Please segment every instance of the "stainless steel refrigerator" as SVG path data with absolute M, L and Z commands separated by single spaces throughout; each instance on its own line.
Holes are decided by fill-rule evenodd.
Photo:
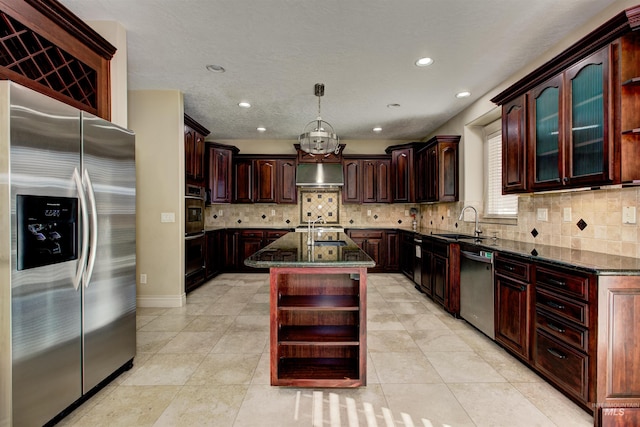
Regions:
M 0 80 L 0 407 L 0 426 L 40 426 L 66 411 L 120 372 L 131 367 L 136 348 L 135 327 L 136 299 L 135 268 L 135 140 L 132 132 L 12 82 Z

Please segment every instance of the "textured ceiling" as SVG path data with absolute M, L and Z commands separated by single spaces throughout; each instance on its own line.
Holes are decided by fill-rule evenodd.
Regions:
M 126 28 L 128 44 L 128 89 L 177 89 L 184 93 L 185 111 L 211 131 L 210 139 L 296 139 L 307 123 L 317 116 L 317 99 L 313 94 L 314 83 L 325 83 L 325 95 L 322 99 L 322 118 L 332 124 L 341 139 L 420 139 L 543 53 L 572 31 L 611 4 L 613 0 L 130 0 L 60 0 L 63 4 L 85 21 L 100 20 L 118 21 Z M 436 60 L 429 68 L 417 68 L 413 62 L 424 55 Z M 222 65 L 226 73 L 211 73 L 204 68 L 208 64 Z M 471 98 L 458 99 L 453 95 L 463 89 L 472 92 Z M 238 108 L 239 101 L 250 101 L 252 109 Z M 384 128 L 380 135 L 372 132 L 374 125 Z M 268 130 L 261 134 L 256 131 L 259 125 Z M 390 103 L 400 104 L 400 108 L 387 108 Z

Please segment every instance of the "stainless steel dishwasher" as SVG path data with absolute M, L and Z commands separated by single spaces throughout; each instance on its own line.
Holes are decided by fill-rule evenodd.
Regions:
M 493 252 L 482 250 L 471 245 L 461 245 L 460 276 L 460 316 L 490 338 L 495 339 L 494 295 Z

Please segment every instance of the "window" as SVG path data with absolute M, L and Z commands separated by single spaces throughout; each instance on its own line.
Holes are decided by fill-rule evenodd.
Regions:
M 484 217 L 513 217 L 517 215 L 518 211 L 518 195 L 502 195 L 502 138 L 501 131 L 497 131 L 486 135 L 485 146 L 486 165 L 485 174 L 485 196 Z M 486 129 L 491 128 L 488 125 Z

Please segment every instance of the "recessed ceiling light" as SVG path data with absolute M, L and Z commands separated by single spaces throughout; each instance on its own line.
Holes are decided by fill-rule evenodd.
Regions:
M 430 65 L 434 62 L 432 58 L 426 57 L 424 57 L 417 60 L 416 59 L 415 65 L 419 67 L 425 67 Z
M 464 91 L 460 92 L 455 95 L 457 99 L 458 98 L 465 98 L 470 96 L 471 94 L 471 93 L 467 91 Z
M 265 132 L 266 130 L 266 128 L 264 127 L 257 127 L 257 131 L 260 132 Z
M 219 73 L 223 73 L 226 71 L 224 67 L 218 65 L 212 64 L 208 64 L 210 65 L 206 65 L 206 69 L 211 72 Z
M 252 105 L 248 102 L 244 102 L 244 101 L 238 104 L 239 107 L 244 108 L 250 108 L 251 106 Z
M 380 127 L 375 127 L 371 130 L 374 132 L 378 133 L 382 131 L 382 128 Z
M 391 103 L 386 105 L 388 106 L 386 107 L 391 108 L 399 108 L 401 105 L 397 103 Z

